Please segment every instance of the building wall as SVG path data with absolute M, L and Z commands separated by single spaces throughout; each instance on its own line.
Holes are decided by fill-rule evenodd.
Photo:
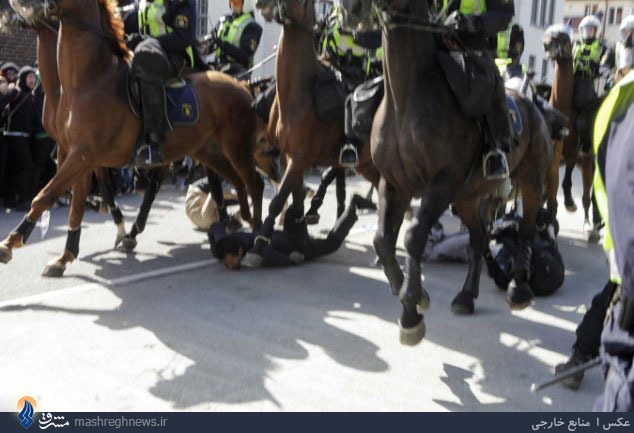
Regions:
M 19 29 L 7 34 L 0 34 L 0 60 L 5 62 L 10 61 L 15 63 L 19 66 L 29 65 L 33 65 L 36 59 L 36 36 L 34 31 Z

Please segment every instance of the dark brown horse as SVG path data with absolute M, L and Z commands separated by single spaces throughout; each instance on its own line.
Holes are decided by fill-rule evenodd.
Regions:
M 461 291 L 451 303 L 455 314 L 471 314 L 474 310 L 474 300 L 478 295 L 483 255 L 488 249 L 488 239 L 484 229 L 486 221 L 480 211 L 481 199 L 494 191 L 500 182 L 488 182 L 484 179 L 481 166 L 483 141 L 477 123 L 464 115 L 450 89 L 438 60 L 438 47 L 434 33 L 447 30 L 430 22 L 430 13 L 427 1 L 411 0 L 342 0 L 346 21 L 352 27 L 367 24 L 373 12 L 378 10 L 383 23 L 385 94 L 374 120 L 371 143 L 373 159 L 382 176 L 379 191 L 379 225 L 374 244 L 393 293 L 399 294 L 403 307 L 399 322 L 401 343 L 410 345 L 417 344 L 425 335 L 425 326 L 422 313 L 429 305 L 429 296 L 421 284 L 421 258 L 430 228 L 452 202 L 470 233 L 471 258 L 467 278 Z M 552 155 L 552 149 L 545 121 L 534 105 L 520 94 L 512 93 L 520 112 L 523 128 L 517 144 L 508 156 L 512 179 L 522 192 L 523 218 L 519 229 L 520 247 L 513 271 L 514 283 L 507 291 L 507 300 L 512 309 L 522 309 L 529 305 L 533 295 L 528 282 L 530 251 L 529 243 L 534 233 L 536 216 L 544 201 L 544 182 Z M 407 255 L 404 275 L 395 257 L 395 246 L 406 206 L 416 196 L 422 197 L 421 205 L 405 237 Z
M 272 108 L 269 125 L 269 131 L 271 142 L 277 145 L 286 163 L 286 170 L 279 190 L 270 203 L 268 216 L 264 222 L 261 234 L 254 247 L 243 259 L 243 265 L 251 267 L 261 266 L 261 252 L 272 232 L 275 220 L 280 213 L 289 195 L 293 195 L 293 205 L 303 213 L 303 176 L 306 169 L 314 165 L 335 166 L 339 147 L 345 139 L 343 118 L 332 121 L 320 120 L 314 106 L 314 82 L 317 75 L 324 68 L 318 61 L 314 41 L 315 12 L 312 0 L 258 0 L 256 6 L 265 18 L 270 21 L 274 19 L 284 26 L 277 49 L 276 70 L 276 97 Z M 357 171 L 376 186 L 379 175 L 370 158 L 369 146 L 364 146 Z
M 562 186 L 564 197 L 564 205 L 569 212 L 575 212 L 577 207 L 572 196 L 572 173 L 576 164 L 581 168 L 583 190 L 582 199 L 585 225 L 590 226 L 589 211 L 591 203 L 591 191 L 594 174 L 594 161 L 591 151 L 592 147 L 590 143 L 586 143 L 586 148 L 590 149 L 589 153 L 582 154 L 579 150 L 580 135 L 577 128 L 577 124 L 579 113 L 573 108 L 574 88 L 573 59 L 572 52 L 572 30 L 566 26 L 560 24 L 549 27 L 546 31 L 543 38 L 544 48 L 547 54 L 554 62 L 555 66 L 550 99 L 550 104 L 568 116 L 569 120 L 569 135 L 562 141 L 556 140 L 552 170 L 555 176 L 551 177 L 551 181 L 557 186 L 559 177 L 558 173 L 560 161 L 563 155 L 565 170 Z M 594 216 L 594 225 L 588 238 L 598 240 L 598 226 L 601 217 Z
M 58 197 L 72 186 L 73 194 L 69 219 L 69 240 L 63 254 L 54 263 L 62 269 L 77 256 L 81 221 L 90 172 L 102 167 L 115 167 L 125 165 L 131 158 L 141 126 L 129 107 L 125 85 L 129 68 L 127 62 L 129 54 L 123 42 L 123 25 L 114 12 L 115 4 L 107 0 L 84 2 L 69 0 L 50 1 L 26 0 L 14 0 L 12 6 L 28 20 L 33 20 L 45 13 L 58 16 L 61 22 L 58 40 L 58 67 L 61 95 L 54 117 L 52 128 L 60 145 L 58 172 L 48 185 L 37 195 L 27 216 L 0 246 L 0 261 L 7 262 L 12 258 L 12 249 L 20 246 L 25 242 L 42 212 L 53 204 Z M 195 126 L 177 128 L 169 134 L 164 147 L 166 162 L 173 161 L 189 155 L 234 184 L 238 192 L 243 217 L 257 227 L 260 223 L 263 184 L 256 172 L 253 158 L 256 120 L 251 108 L 251 96 L 247 90 L 233 79 L 217 72 L 194 73 L 187 77 L 198 95 L 200 103 L 200 120 Z M 252 218 L 248 204 L 247 191 L 253 200 L 254 214 Z

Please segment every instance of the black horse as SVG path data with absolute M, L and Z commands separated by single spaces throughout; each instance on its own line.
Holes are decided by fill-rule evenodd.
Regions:
M 385 94 L 374 120 L 371 141 L 372 157 L 382 176 L 379 189 L 379 225 L 374 244 L 393 293 L 399 294 L 403 307 L 400 319 L 400 339 L 403 344 L 415 345 L 424 338 L 425 328 L 422 312 L 429 307 L 430 298 L 421 283 L 421 257 L 431 226 L 452 202 L 470 233 L 471 258 L 468 274 L 462 289 L 452 302 L 452 311 L 457 314 L 471 314 L 474 310 L 474 300 L 478 295 L 483 256 L 488 252 L 488 240 L 484 227 L 486 219 L 481 211 L 482 199 L 499 188 L 501 181 L 487 181 L 483 176 L 481 163 L 484 141 L 478 123 L 463 114 L 456 98 L 451 91 L 438 59 L 440 49 L 435 36 L 439 31 L 449 35 L 449 30 L 430 21 L 428 2 L 419 0 L 341 0 L 347 25 L 358 28 L 371 25 L 375 10 L 383 27 Z M 552 152 L 547 125 L 535 106 L 519 94 L 511 92 L 524 127 L 508 157 L 512 180 L 521 192 L 524 216 L 520 229 L 520 248 L 513 272 L 514 281 L 507 293 L 507 300 L 512 309 L 519 310 L 528 306 L 533 296 L 528 282 L 530 255 L 530 241 L 534 232 L 537 213 L 544 202 L 544 183 Z M 421 205 L 405 237 L 407 256 L 404 275 L 395 257 L 395 247 L 405 208 L 413 197 L 422 197 Z

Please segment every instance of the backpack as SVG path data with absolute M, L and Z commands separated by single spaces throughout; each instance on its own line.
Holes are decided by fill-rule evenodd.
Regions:
M 348 98 L 346 105 L 346 110 L 350 110 L 350 115 L 346 114 L 346 124 L 350 118 L 351 125 L 346 125 L 346 135 L 348 136 L 350 130 L 360 141 L 367 141 L 370 137 L 374 116 L 383 97 L 384 93 L 384 79 L 382 75 L 378 77 L 360 84 Z
M 344 107 L 347 94 L 346 93 L 345 85 L 332 70 L 324 69 L 316 75 L 314 83 L 314 105 L 318 116 L 321 120 L 326 121 L 335 120 L 339 119 L 343 120 L 345 112 Z

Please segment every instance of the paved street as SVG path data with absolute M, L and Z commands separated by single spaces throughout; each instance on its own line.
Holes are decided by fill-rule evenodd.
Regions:
M 160 194 L 134 254 L 112 249 L 116 232 L 109 216 L 87 210 L 82 231 L 80 258 L 70 266 L 61 280 L 39 277 L 46 263 L 62 252 L 66 238 L 67 208 L 53 209 L 49 231 L 43 240 L 38 227 L 25 247 L 15 251 L 12 263 L 0 266 L 0 411 L 14 411 L 19 397 L 34 396 L 40 411 L 587 411 L 602 388 L 602 375 L 597 367 L 588 373 L 579 392 L 554 385 L 535 396 L 529 392 L 530 384 L 550 379 L 555 365 L 568 358 L 575 329 L 591 299 L 608 278 L 601 246 L 586 243 L 581 210 L 568 215 L 560 199 L 560 247 L 566 266 L 566 283 L 555 295 L 537 299 L 523 312 L 511 312 L 502 293 L 484 273 L 473 317 L 455 317 L 450 311 L 450 302 L 462 286 L 468 267 L 458 263 L 426 263 L 424 284 L 433 300 L 426 317 L 427 333 L 425 340 L 414 348 L 399 345 L 397 319 L 401 309 L 397 298 L 392 296 L 382 271 L 372 265 L 374 258 L 372 243 L 377 221 L 376 213 L 363 213 L 343 247 L 333 255 L 294 268 L 229 271 L 210 257 L 206 233 L 195 230 L 183 211 L 185 194 L 168 185 Z M 324 235 L 335 221 L 334 185 L 328 194 L 319 226 L 309 228 L 314 236 Z M 129 227 L 142 198 L 131 195 L 119 198 Z M 0 213 L 0 234 L 3 238 L 22 219 L 22 213 Z M 370 185 L 359 178 L 349 178 L 349 192 L 365 193 Z M 580 207 L 579 176 L 575 170 L 575 196 Z M 457 227 L 445 216 L 446 230 Z M 316 187 L 317 177 L 310 177 L 307 183 Z M 403 259 L 402 235 L 398 255 Z

